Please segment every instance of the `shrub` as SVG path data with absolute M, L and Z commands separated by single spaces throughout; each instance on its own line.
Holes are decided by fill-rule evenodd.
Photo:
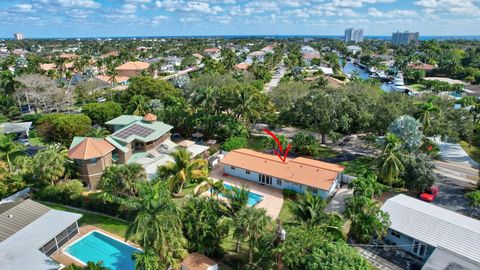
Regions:
M 296 198 L 300 193 L 290 189 L 283 189 L 282 192 L 283 196 L 288 198 L 295 199 L 296 199 Z
M 230 138 L 226 140 L 222 147 L 223 150 L 227 151 L 231 151 L 236 149 L 243 148 L 247 146 L 247 139 L 244 137 L 230 137 Z
M 292 140 L 292 144 L 295 151 L 296 152 L 300 154 L 307 155 L 314 155 L 318 150 L 320 145 L 317 139 L 313 135 L 304 133 L 303 134 L 302 132 L 295 135 Z
M 70 180 L 70 181 L 54 186 L 50 185 L 40 190 L 39 192 L 35 193 L 35 198 L 46 201 L 57 203 L 64 204 L 76 207 L 81 207 L 83 204 L 82 193 L 83 189 L 83 185 L 80 181 L 76 180 Z
M 56 142 L 60 143 L 64 145 L 69 145 L 72 140 L 74 136 L 85 136 L 91 128 L 91 120 L 88 116 L 81 114 L 50 114 L 42 116 L 37 122 L 38 126 L 38 131 L 41 136 L 47 141 Z

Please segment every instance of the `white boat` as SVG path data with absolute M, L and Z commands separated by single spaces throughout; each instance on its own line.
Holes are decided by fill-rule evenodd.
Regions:
M 394 80 L 394 82 L 392 88 L 393 91 L 402 92 L 404 92 L 409 89 L 405 86 L 404 81 L 403 74 L 402 72 L 398 72 Z

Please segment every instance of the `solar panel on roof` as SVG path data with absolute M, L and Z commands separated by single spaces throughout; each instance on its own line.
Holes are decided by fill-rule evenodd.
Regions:
M 133 125 L 115 134 L 115 136 L 122 139 L 126 139 L 131 136 L 134 135 L 136 135 L 142 137 L 146 137 L 153 133 L 154 131 L 155 130 L 136 124 Z

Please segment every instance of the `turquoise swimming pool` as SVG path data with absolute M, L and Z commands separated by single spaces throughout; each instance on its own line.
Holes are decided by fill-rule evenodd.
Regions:
M 77 241 L 73 243 L 65 249 L 65 253 L 66 253 L 77 260 L 86 264 L 89 261 L 97 262 L 102 260 L 104 265 L 112 270 L 134 270 L 134 261 L 131 256 L 135 252 L 139 252 L 140 250 L 97 231 L 93 231 Z
M 247 205 L 251 207 L 257 204 L 258 203 L 263 200 L 263 196 L 260 195 L 252 192 L 249 192 L 248 196 L 248 200 Z M 224 187 L 228 190 L 232 190 L 233 188 L 233 187 L 227 184 L 224 184 Z M 221 192 L 219 195 L 222 196 Z

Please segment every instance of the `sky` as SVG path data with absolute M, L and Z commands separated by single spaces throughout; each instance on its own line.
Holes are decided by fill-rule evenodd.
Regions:
M 123 0 L 0 0 L 0 37 L 11 38 L 14 32 L 22 32 L 28 38 L 69 37 L 177 36 L 210 35 L 343 35 L 344 29 L 351 27 L 364 29 L 365 35 L 389 35 L 398 30 L 418 31 L 422 36 L 441 35 L 453 36 L 470 35 L 480 35 L 480 0 L 289 0 Z

